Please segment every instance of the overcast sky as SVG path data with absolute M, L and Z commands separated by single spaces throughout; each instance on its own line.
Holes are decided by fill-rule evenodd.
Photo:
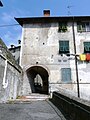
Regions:
M 21 26 L 18 25 L 14 26 L 2 26 L 4 25 L 17 24 L 17 23 L 14 18 L 15 17 L 28 17 L 43 16 L 43 10 L 46 9 L 50 9 L 51 11 L 51 16 L 67 16 L 68 14 L 72 16 L 77 16 L 75 15 L 82 16 L 89 16 L 90 14 L 90 0 L 1 0 L 4 6 L 2 7 L 0 7 L 0 38 L 4 41 L 7 46 L 10 46 L 10 44 L 14 44 L 16 45 L 18 40 L 21 39 Z

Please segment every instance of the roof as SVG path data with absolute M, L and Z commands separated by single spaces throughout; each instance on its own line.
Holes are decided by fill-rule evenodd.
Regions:
M 20 66 L 16 63 L 15 59 L 11 53 L 8 49 L 4 42 L 3 42 L 1 38 L 0 39 L 0 49 L 2 52 L 2 54 L 0 54 L 1 57 L 3 54 L 4 57 L 2 58 L 6 58 L 9 62 L 10 61 L 9 63 L 13 65 L 13 68 L 14 66 L 17 70 L 21 71 L 22 70 Z
M 15 46 L 10 48 L 8 49 L 10 50 L 12 50 L 17 49 L 22 47 L 20 46 Z
M 77 21 L 90 21 L 90 16 L 62 16 L 60 17 L 33 17 L 19 18 L 15 18 L 15 19 L 22 27 L 23 25 L 24 24 L 37 23 L 50 23 L 64 21 L 68 21 L 66 22 L 70 21 L 74 21 L 72 20 Z

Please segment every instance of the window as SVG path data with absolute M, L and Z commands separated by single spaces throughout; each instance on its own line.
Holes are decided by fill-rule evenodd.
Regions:
M 61 23 L 60 21 L 59 26 L 58 32 L 66 32 L 67 30 L 67 23 L 65 22 Z
M 69 53 L 69 41 L 59 41 L 59 54 L 64 54 Z
M 70 82 L 71 80 L 71 69 L 69 68 L 61 68 L 61 77 L 63 78 L 61 78 L 63 82 Z
M 84 53 L 90 53 L 90 42 L 84 42 Z
M 77 31 L 80 32 L 90 32 L 90 22 L 78 22 L 77 25 Z

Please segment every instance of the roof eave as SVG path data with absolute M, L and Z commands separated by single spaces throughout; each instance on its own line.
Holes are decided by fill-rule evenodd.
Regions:
M 34 17 L 20 18 L 15 18 L 15 19 L 22 27 L 23 25 L 24 24 L 37 23 L 50 23 L 54 22 L 67 21 L 74 21 L 72 20 L 77 21 L 81 21 L 82 20 L 83 21 L 90 20 L 90 16 L 64 16 L 60 17 Z

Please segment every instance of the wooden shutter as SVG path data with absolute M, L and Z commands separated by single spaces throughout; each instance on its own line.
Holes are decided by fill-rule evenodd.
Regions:
M 84 42 L 84 53 L 90 53 L 90 42 Z
M 59 41 L 59 53 L 69 53 L 69 41 Z
M 65 82 L 70 82 L 71 80 L 71 69 L 69 68 L 62 68 L 61 71 L 62 81 Z

